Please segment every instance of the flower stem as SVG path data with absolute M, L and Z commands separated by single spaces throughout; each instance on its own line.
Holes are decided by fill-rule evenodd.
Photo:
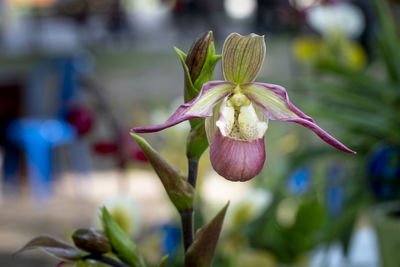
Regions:
M 184 248 L 185 252 L 187 251 L 190 246 L 193 242 L 194 234 L 194 212 L 193 208 L 190 209 L 180 213 L 181 218 L 182 230 L 182 235 Z
M 194 187 L 192 188 L 196 188 L 196 183 L 197 179 L 198 171 L 199 158 L 188 158 L 188 182 Z
M 187 251 L 190 246 L 193 242 L 194 236 L 194 208 L 192 207 L 187 210 L 180 213 L 181 218 L 183 242 L 185 251 Z M 199 158 L 192 158 L 188 157 L 188 181 L 193 187 L 195 190 L 198 172 L 198 168 Z
M 94 254 L 90 254 L 88 255 L 87 255 L 82 258 L 83 260 L 88 259 L 90 259 L 107 264 L 114 267 L 128 267 L 128 266 L 111 258 L 101 255 Z

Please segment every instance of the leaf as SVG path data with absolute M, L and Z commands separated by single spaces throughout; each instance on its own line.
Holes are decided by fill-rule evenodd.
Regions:
M 229 204 L 229 201 L 222 210 L 215 216 L 213 220 L 206 225 L 200 228 L 195 235 L 194 240 L 192 244 L 187 251 L 185 257 L 185 267 L 206 267 L 211 266 L 219 237 L 225 215 L 227 209 Z
M 47 236 L 40 236 L 35 238 L 30 241 L 22 248 L 15 253 L 16 254 L 22 253 L 27 250 L 36 249 L 38 248 L 59 259 L 69 261 L 76 261 L 80 259 L 82 255 L 80 251 L 76 248 L 68 243 L 50 236 L 46 235 Z
M 135 267 L 142 266 L 139 259 L 138 254 L 137 256 L 136 246 L 126 233 L 122 229 L 115 220 L 110 214 L 104 206 L 101 210 L 101 219 L 103 223 L 104 229 L 109 240 L 111 244 L 113 250 L 119 259 L 130 266 Z
M 169 258 L 169 255 L 165 255 L 160 261 L 160 262 L 158 266 L 159 267 L 167 267 L 167 263 Z
M 186 64 L 187 55 L 182 51 L 176 47 L 174 47 L 174 49 L 178 56 L 181 62 L 184 72 L 185 79 L 184 80 L 184 98 L 185 102 L 187 102 L 196 97 L 197 95 L 200 91 L 200 89 L 196 89 L 193 84 L 190 74 L 190 70 Z
M 184 211 L 192 207 L 194 195 L 194 189 L 180 173 L 163 159 L 161 155 L 151 147 L 145 139 L 135 134 L 131 133 L 131 135 L 136 141 L 148 159 L 161 181 L 170 199 L 177 209 L 179 211 Z
M 400 57 L 398 52 L 398 48 L 400 43 L 399 33 L 392 13 L 386 0 L 375 0 L 376 4 L 380 27 L 379 35 L 377 36 L 378 42 L 378 47 L 385 63 L 388 74 L 388 78 L 395 83 L 399 84 L 400 80 Z

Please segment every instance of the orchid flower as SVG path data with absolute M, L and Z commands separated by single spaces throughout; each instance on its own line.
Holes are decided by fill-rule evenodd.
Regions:
M 133 128 L 133 132 L 140 133 L 156 132 L 193 118 L 206 118 L 205 125 L 207 136 L 210 146 L 210 159 L 213 167 L 218 174 L 231 181 L 246 181 L 254 177 L 262 170 L 265 160 L 265 153 L 264 136 L 268 127 L 268 120 L 277 120 L 297 123 L 309 129 L 319 136 L 322 140 L 336 148 L 349 153 L 355 153 L 338 141 L 317 125 L 313 119 L 305 114 L 291 103 L 285 89 L 278 85 L 254 82 L 264 60 L 265 50 L 264 37 L 254 34 L 244 36 L 234 33 L 229 35 L 224 44 L 222 56 L 222 68 L 225 81 L 213 81 L 204 83 L 200 92 L 193 100 L 180 106 L 165 123 L 153 126 Z

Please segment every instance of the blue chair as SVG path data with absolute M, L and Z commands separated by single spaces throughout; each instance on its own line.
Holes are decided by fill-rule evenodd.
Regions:
M 32 196 L 39 200 L 48 197 L 51 190 L 52 164 L 52 159 L 51 152 L 54 147 L 71 143 L 77 140 L 77 135 L 76 131 L 72 125 L 65 121 L 65 117 L 67 112 L 67 106 L 74 97 L 79 87 L 79 79 L 88 69 L 85 61 L 85 57 L 81 55 L 65 56 L 52 58 L 41 63 L 35 68 L 29 80 L 26 90 L 26 104 L 27 116 L 23 118 L 15 120 L 9 123 L 7 133 L 9 140 L 22 149 L 26 156 L 29 183 Z M 44 93 L 45 83 L 50 80 L 55 82 L 50 88 L 50 97 Z

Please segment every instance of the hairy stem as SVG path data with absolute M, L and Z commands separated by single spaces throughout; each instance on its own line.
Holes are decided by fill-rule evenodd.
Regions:
M 192 207 L 187 210 L 180 213 L 181 218 L 183 242 L 185 251 L 187 251 L 187 250 L 193 242 L 194 236 L 194 208 Z M 188 156 L 188 181 L 195 189 L 196 185 L 197 178 L 198 172 L 198 167 L 199 159 L 197 158 L 189 158 Z
M 98 261 L 109 265 L 115 267 L 128 267 L 128 266 L 111 258 L 102 255 L 94 254 L 91 254 L 87 255 L 82 258 L 83 260 L 88 259 L 90 259 Z

